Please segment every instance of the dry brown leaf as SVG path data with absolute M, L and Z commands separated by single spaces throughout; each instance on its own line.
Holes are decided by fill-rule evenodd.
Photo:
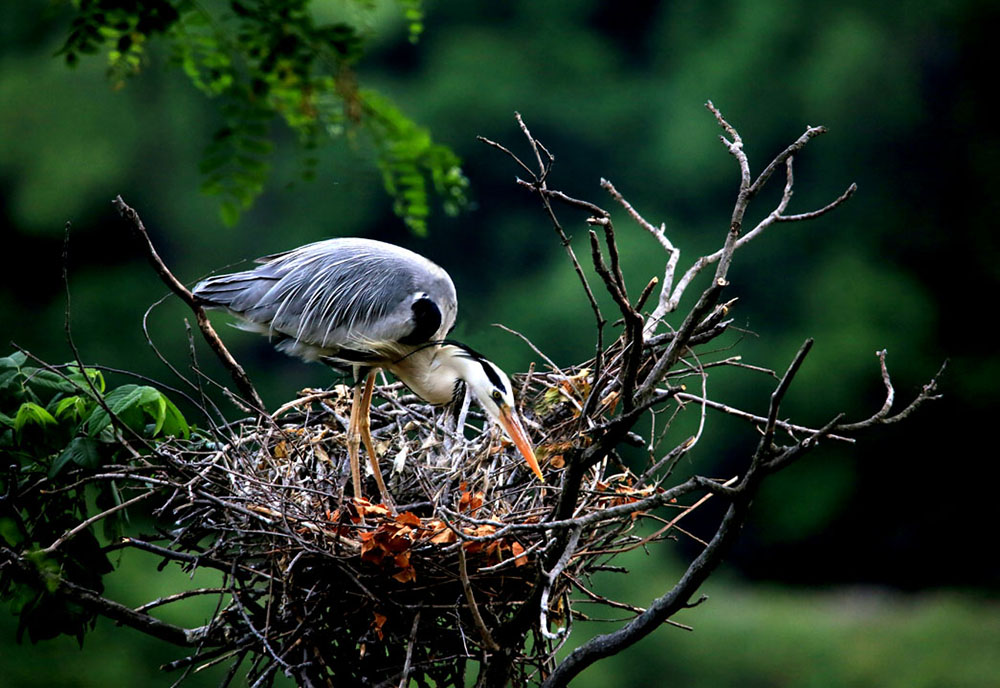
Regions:
M 600 400 L 600 405 L 608 407 L 607 411 L 612 414 L 613 414 L 620 398 L 620 393 L 617 391 L 613 391 Z
M 458 508 L 460 512 L 466 512 L 473 514 L 481 508 L 484 500 L 484 493 L 480 491 L 473 493 L 464 490 L 460 497 Z
M 514 562 L 516 567 L 524 566 L 527 562 L 527 557 L 524 555 L 525 551 L 523 546 L 516 541 L 511 543 L 511 552 L 514 558 Z
M 414 567 L 409 567 L 404 569 L 402 569 L 391 577 L 401 583 L 415 582 L 416 578 L 416 573 Z
M 375 631 L 379 639 L 384 641 L 384 637 L 382 629 L 388 617 L 377 612 L 373 612 L 374 618 L 372 623 L 372 627 Z
M 429 538 L 431 543 L 440 545 L 453 543 L 457 541 L 457 534 L 451 529 L 446 526 L 442 523 L 441 528 L 435 531 L 433 535 Z
M 422 526 L 422 521 L 420 517 L 411 512 L 403 512 L 396 517 L 395 520 L 399 524 L 418 528 Z

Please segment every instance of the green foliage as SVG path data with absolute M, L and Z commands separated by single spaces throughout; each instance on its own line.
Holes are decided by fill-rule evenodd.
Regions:
M 408 38 L 411 43 L 417 43 L 424 27 L 423 23 L 424 15 L 422 4 L 422 0 L 399 0 L 399 3 L 403 10 L 403 12 L 408 24 Z
M 0 598 L 10 602 L 13 613 L 19 617 L 18 640 L 27 634 L 32 643 L 64 634 L 76 637 L 80 643 L 97 616 L 60 596 L 60 587 L 65 580 L 100 593 L 103 589 L 102 577 L 114 569 L 91 526 L 78 530 L 79 524 L 93 514 L 104 512 L 122 502 L 115 481 L 87 482 L 87 475 L 110 464 L 131 464 L 133 456 L 115 432 L 122 432 L 147 442 L 191 436 L 187 421 L 174 404 L 154 387 L 129 384 L 105 391 L 105 379 L 99 371 L 69 364 L 58 367 L 29 366 L 26 354 L 19 352 L 0 359 L 0 453 L 5 471 L 0 477 L 0 545 L 8 562 L 18 556 L 28 571 L 9 565 L 0 576 Z M 120 510 L 102 519 L 107 537 L 121 534 Z M 48 482 L 47 490 L 22 489 Z M 141 442 L 130 445 L 147 448 L 151 445 Z
M 415 233 L 426 234 L 431 190 L 442 197 L 445 213 L 454 214 L 466 204 L 466 183 L 457 156 L 445 146 L 433 143 L 428 130 L 415 124 L 383 95 L 357 89 L 354 67 L 364 54 L 366 36 L 349 22 L 317 23 L 309 0 L 233 0 L 213 14 L 201 4 L 183 0 L 144 3 L 131 0 L 78 0 L 76 17 L 61 52 L 68 64 L 76 64 L 81 54 L 107 51 L 109 77 L 117 88 L 141 69 L 149 40 L 159 34 L 168 42 L 172 61 L 205 96 L 223 98 L 222 114 L 225 120 L 206 149 L 201 165 L 204 193 L 219 197 L 222 221 L 231 226 L 263 191 L 271 173 L 272 121 L 279 119 L 296 134 L 304 152 L 302 178 L 315 178 L 315 149 L 324 141 L 343 137 L 351 125 L 357 125 L 371 136 L 386 189 L 393 198 L 395 211 Z M 421 0 L 400 0 L 410 42 L 416 42 L 424 26 Z M 368 12 L 374 9 L 366 0 L 344 0 Z
M 378 151 L 378 164 L 383 176 L 384 185 L 395 199 L 394 210 L 416 234 L 423 236 L 427 231 L 427 218 L 430 212 L 428 200 L 428 181 L 438 196 L 442 197 L 445 212 L 454 216 L 467 202 L 466 193 L 469 182 L 460 169 L 460 159 L 449 149 L 432 141 L 430 133 L 407 118 L 389 101 L 375 92 L 366 90 L 359 93 L 365 115 L 363 119 Z
M 105 47 L 108 51 L 109 75 L 116 78 L 116 84 L 120 84 L 123 78 L 138 71 L 145 41 L 154 34 L 165 32 L 179 17 L 177 8 L 166 0 L 75 0 L 77 15 L 72 22 L 70 32 L 59 54 L 64 55 L 68 64 L 73 65 L 78 62 L 80 54 L 95 54 Z

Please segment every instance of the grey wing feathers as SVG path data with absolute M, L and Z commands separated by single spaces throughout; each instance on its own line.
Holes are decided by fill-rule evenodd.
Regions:
M 440 313 L 440 325 L 426 339 L 441 339 L 454 323 L 457 307 L 454 285 L 445 271 L 430 261 L 406 249 L 372 240 L 343 238 L 319 242 L 261 259 L 262 264 L 253 270 L 208 278 L 196 286 L 194 293 L 208 305 L 227 309 L 243 319 L 245 328 L 269 334 L 283 340 L 278 346 L 288 353 L 310 359 L 336 355 L 339 350 L 374 352 L 391 349 L 393 343 L 412 337 L 421 324 L 416 318 L 424 311 L 428 298 Z

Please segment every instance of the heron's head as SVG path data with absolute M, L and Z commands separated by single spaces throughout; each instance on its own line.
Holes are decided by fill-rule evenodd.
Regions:
M 472 394 L 491 420 L 499 424 L 521 453 L 531 469 L 540 480 L 544 479 L 530 441 L 527 436 L 520 418 L 516 410 L 511 383 L 507 375 L 494 364 L 464 345 L 456 345 L 452 354 L 458 364 L 459 375 L 465 382 Z

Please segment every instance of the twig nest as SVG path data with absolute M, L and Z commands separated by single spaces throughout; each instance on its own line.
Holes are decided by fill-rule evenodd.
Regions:
M 349 388 L 303 392 L 300 399 L 283 407 L 275 423 L 246 424 L 206 462 L 203 456 L 189 468 L 203 476 L 214 500 L 194 499 L 174 510 L 181 523 L 177 542 L 193 549 L 211 535 L 211 557 L 233 563 L 234 601 L 212 623 L 225 625 L 235 651 L 244 640 L 266 638 L 270 659 L 260 666 L 276 671 L 298 642 L 303 619 L 308 618 L 310 661 L 343 684 L 370 685 L 398 680 L 408 655 L 411 669 L 444 684 L 463 674 L 466 660 L 477 658 L 491 628 L 516 614 L 539 580 L 540 559 L 553 537 L 542 521 L 558 496 L 558 474 L 568 454 L 590 442 L 581 413 L 591 383 L 584 368 L 569 375 L 537 374 L 520 380 L 522 409 L 549 480 L 544 484 L 534 477 L 513 447 L 480 418 L 459 432 L 454 411 L 429 408 L 397 385 L 381 386 L 372 413 L 372 434 L 396 508 L 373 501 L 374 480 L 365 480 L 366 495 L 351 495 L 345 433 L 351 397 Z M 564 598 L 610 544 L 630 542 L 631 518 L 589 528 L 550 592 L 549 618 L 555 625 L 566 626 Z M 577 513 L 584 516 L 639 497 L 624 472 L 609 478 L 596 468 Z M 544 662 L 551 643 L 539 642 L 518 659 L 526 673 Z M 594 405 L 601 415 L 613 407 L 613 399 Z

